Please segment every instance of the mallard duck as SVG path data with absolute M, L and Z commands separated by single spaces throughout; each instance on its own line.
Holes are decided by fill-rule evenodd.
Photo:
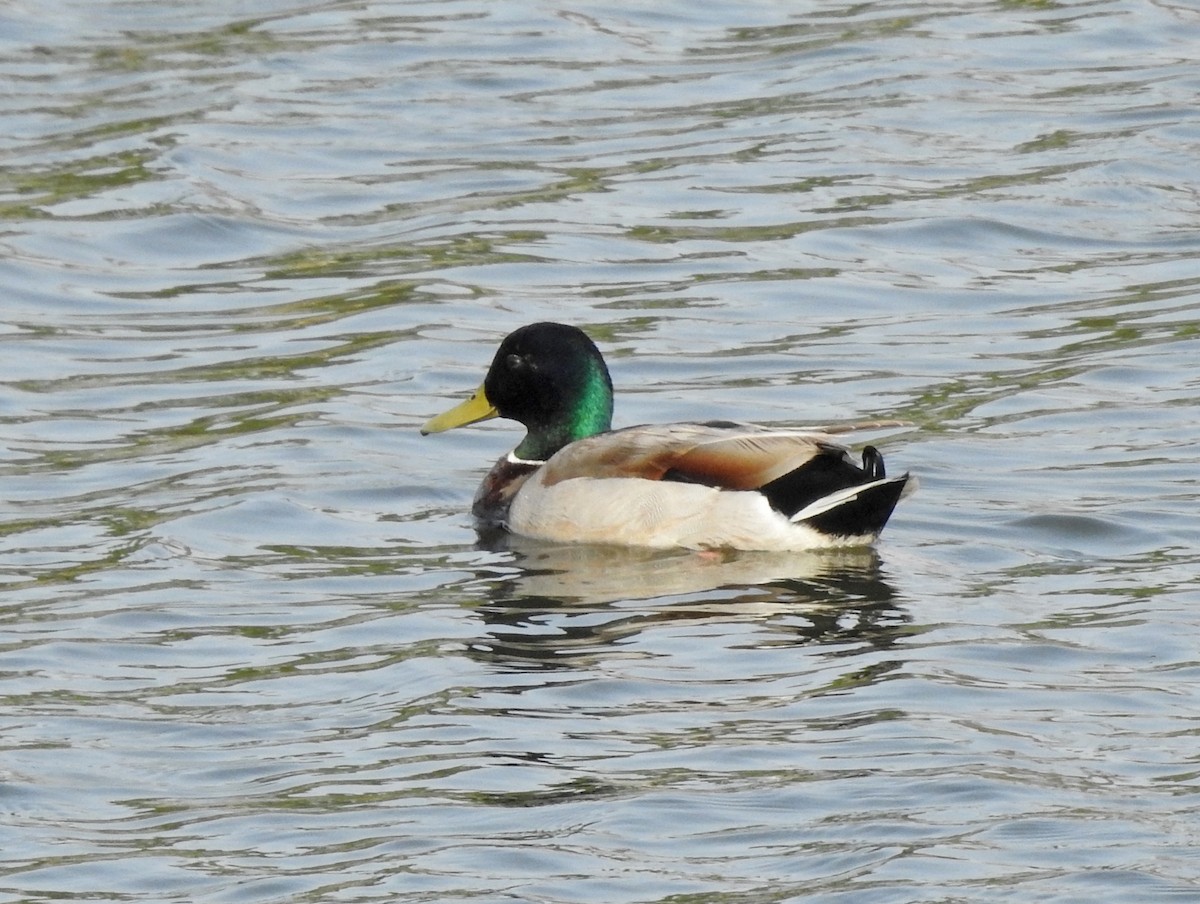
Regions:
M 552 541 L 702 549 L 793 550 L 870 544 L 877 538 L 900 498 L 915 485 L 909 475 L 887 478 L 882 455 L 873 446 L 864 447 L 861 466 L 827 433 L 779 429 L 725 421 L 611 428 L 614 388 L 601 352 L 584 332 L 572 326 L 542 321 L 516 330 L 503 340 L 479 389 L 466 401 L 427 422 L 420 432 L 431 434 L 498 416 L 518 421 L 528 430 L 523 440 L 487 473 L 474 499 L 473 513 L 482 525 L 499 526 L 523 536 Z

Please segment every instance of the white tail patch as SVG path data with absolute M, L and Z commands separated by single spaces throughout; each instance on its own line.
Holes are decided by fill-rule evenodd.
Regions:
M 789 520 L 794 523 L 798 523 L 834 509 L 856 498 L 862 493 L 877 487 L 903 480 L 908 479 L 908 475 L 896 478 L 885 478 L 836 491 L 816 500 L 791 516 Z

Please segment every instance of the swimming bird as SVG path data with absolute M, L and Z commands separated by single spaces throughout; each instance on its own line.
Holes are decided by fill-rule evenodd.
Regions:
M 876 540 L 900 498 L 916 485 L 909 474 L 887 478 L 882 455 L 872 445 L 863 448 L 860 466 L 829 433 L 775 428 L 728 421 L 635 426 L 612 430 L 613 384 L 600 350 L 581 329 L 560 323 L 542 322 L 521 327 L 503 339 L 483 382 L 469 399 L 427 422 L 420 431 L 427 435 L 495 417 L 514 419 L 526 427 L 525 439 L 493 466 L 480 485 L 471 508 L 479 524 L 542 540 L 669 548 L 767 550 L 783 551 L 868 544 Z M 896 426 L 891 422 L 861 426 Z

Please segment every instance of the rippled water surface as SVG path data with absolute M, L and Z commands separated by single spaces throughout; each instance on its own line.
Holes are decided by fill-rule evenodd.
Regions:
M 0 9 L 0 614 L 0 901 L 190 902 L 883 902 L 1200 900 L 1200 644 L 1198 526 L 1200 10 L 1184 2 L 679 3 L 292 2 L 16 2 Z M 480 541 L 465 512 L 484 468 L 519 437 L 506 422 L 422 439 L 416 427 L 476 385 L 501 335 L 543 317 L 584 325 L 608 356 L 618 390 L 618 424 L 715 416 L 791 425 L 901 417 L 915 426 L 876 438 L 893 470 L 914 470 L 923 488 L 899 508 L 876 551 L 804 556 L 662 554 Z

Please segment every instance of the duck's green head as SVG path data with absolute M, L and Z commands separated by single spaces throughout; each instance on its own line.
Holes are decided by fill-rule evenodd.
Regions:
M 569 443 L 610 429 L 613 404 L 612 383 L 604 360 L 593 342 L 578 327 L 543 321 L 523 327 L 508 335 L 498 349 L 483 384 L 467 401 L 427 422 L 421 430 L 425 435 L 498 416 L 522 422 L 529 433 L 513 452 L 524 460 L 543 461 Z

